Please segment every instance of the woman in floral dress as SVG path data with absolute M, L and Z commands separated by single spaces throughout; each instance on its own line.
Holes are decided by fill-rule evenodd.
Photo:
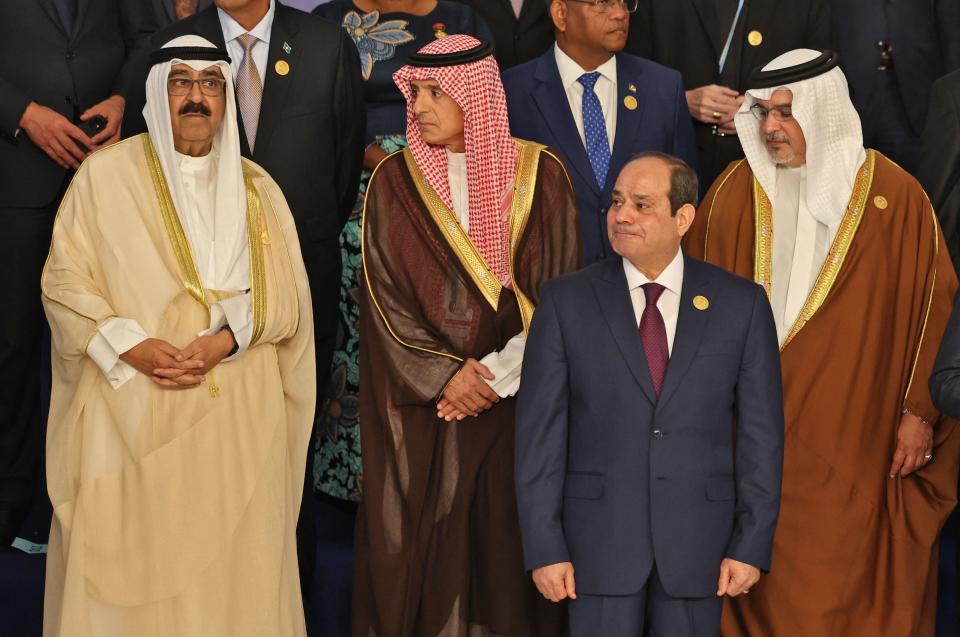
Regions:
M 358 329 L 360 284 L 361 279 L 360 222 L 367 182 L 373 169 L 387 155 L 406 146 L 406 102 L 392 80 L 393 73 L 405 64 L 406 57 L 434 39 L 459 32 L 492 41 L 489 29 L 471 8 L 459 3 L 440 0 L 334 0 L 314 9 L 314 13 L 341 24 L 357 45 L 364 80 L 367 115 L 367 147 L 364 158 L 364 168 L 356 205 L 340 236 L 343 266 L 340 303 L 341 318 L 328 389 L 319 417 L 319 430 L 314 467 L 314 487 L 319 492 L 349 501 L 359 501 L 362 489 L 362 470 L 359 419 Z

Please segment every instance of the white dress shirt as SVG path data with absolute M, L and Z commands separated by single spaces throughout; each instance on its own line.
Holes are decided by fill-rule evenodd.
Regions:
M 212 178 L 217 166 L 212 153 L 202 157 L 193 157 L 176 153 L 183 180 L 185 205 L 178 213 L 182 216 L 188 216 L 197 222 L 184 224 L 184 230 L 195 253 L 196 264 L 203 282 L 215 281 L 227 268 L 226 264 L 218 263 L 213 239 L 216 235 L 214 220 L 216 180 Z M 136 375 L 136 370 L 118 357 L 148 338 L 147 333 L 135 319 L 112 317 L 101 324 L 87 347 L 87 353 L 98 366 L 115 390 Z M 253 327 L 251 298 L 248 289 L 239 294 L 210 305 L 210 326 L 197 336 L 212 335 L 229 324 L 238 346 L 238 351 L 224 360 L 232 360 L 248 348 L 252 337 Z M 191 236 L 190 228 L 198 229 L 193 234 L 198 236 Z
M 804 305 L 824 263 L 834 232 L 814 218 L 806 203 L 806 167 L 778 167 L 775 200 L 772 204 L 773 245 L 771 283 L 771 301 L 779 342 L 783 344 Z
M 478 361 L 486 366 L 496 378 L 492 381 L 483 379 L 501 397 L 513 396 L 519 388 L 521 367 L 525 348 L 526 334 L 522 331 L 510 339 L 502 350 L 491 352 Z M 469 204 L 466 173 L 466 153 L 454 153 L 447 151 L 448 178 L 454 211 L 461 226 L 469 234 Z
M 275 11 L 275 0 L 270 0 L 270 6 L 267 13 L 255 27 L 248 32 L 258 39 L 251 49 L 253 60 L 261 80 L 261 87 L 265 82 L 265 76 L 268 60 L 270 37 Z M 231 67 L 234 77 L 237 76 L 244 54 L 244 49 L 237 40 L 238 36 L 249 33 L 226 12 L 218 7 L 217 11 L 226 47 L 231 59 Z
M 646 297 L 642 286 L 647 283 L 654 282 L 664 286 L 665 290 L 661 294 L 656 304 L 663 318 L 665 326 L 668 346 L 668 353 L 672 354 L 672 350 L 677 327 L 684 270 L 683 252 L 678 249 L 677 253 L 673 259 L 657 278 L 652 281 L 636 268 L 627 258 L 623 258 L 623 264 L 638 329 L 643 312 L 646 307 Z
M 559 73 L 580 138 L 586 148 L 582 109 L 584 87 L 578 80 L 583 74 L 589 72 L 562 51 L 559 45 L 555 43 L 554 52 Z M 612 57 L 595 69 L 600 75 L 594 87 L 594 91 L 599 100 L 606 126 L 608 143 L 612 153 L 616 128 L 617 108 L 617 79 L 616 56 Z

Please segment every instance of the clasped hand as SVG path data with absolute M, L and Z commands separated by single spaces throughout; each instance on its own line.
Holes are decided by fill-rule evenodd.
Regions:
M 494 374 L 484 365 L 475 359 L 471 358 L 466 360 L 462 367 L 449 382 L 443 392 L 441 400 L 437 403 L 437 416 L 447 421 L 462 420 L 468 416 L 475 416 L 491 407 L 500 400 L 499 396 L 484 380 L 495 380 Z
M 190 388 L 198 386 L 204 382 L 207 374 L 228 355 L 235 345 L 234 337 L 229 330 L 222 330 L 213 335 L 199 337 L 181 350 L 161 339 L 149 338 L 121 355 L 120 359 L 148 377 L 155 383 L 164 387 L 179 388 Z
M 34 144 L 42 150 L 54 161 L 62 167 L 68 169 L 76 169 L 90 152 L 119 140 L 121 125 L 125 108 L 125 99 L 118 95 L 114 95 L 85 111 L 79 118 L 85 122 L 96 116 L 102 116 L 106 121 L 106 127 L 91 138 L 68 119 L 51 108 L 32 102 L 27 106 L 20 120 L 19 125 Z

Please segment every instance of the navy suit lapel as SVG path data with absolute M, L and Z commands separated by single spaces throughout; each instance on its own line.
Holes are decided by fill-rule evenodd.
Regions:
M 647 101 L 637 88 L 642 80 L 641 74 L 627 68 L 622 55 L 617 55 L 616 59 L 617 75 L 617 114 L 614 141 L 604 192 L 611 192 L 618 176 L 616 168 L 624 166 L 632 155 L 637 151 L 634 141 L 638 133 Z M 627 96 L 632 96 L 636 101 L 637 107 L 632 110 L 626 106 Z
M 636 320 L 623 267 L 622 257 L 616 256 L 608 259 L 604 267 L 592 279 L 595 295 L 600 306 L 602 314 L 627 364 L 638 383 L 651 403 L 656 404 L 657 400 L 638 329 Z
M 77 10 L 70 35 L 71 42 L 79 32 L 88 11 L 91 0 L 77 0 Z
M 704 310 L 697 309 L 693 304 L 694 297 L 700 295 L 709 299 L 709 284 L 702 276 L 699 262 L 684 255 L 684 273 L 677 326 L 672 351 L 660 397 L 657 406 L 658 410 L 667 403 L 680 384 L 682 379 L 695 357 L 709 320 L 710 312 L 709 307 Z
M 277 3 L 270 39 L 267 67 L 264 71 L 264 84 L 253 158 L 255 162 L 261 154 L 269 148 L 270 138 L 281 115 L 288 91 L 299 69 L 300 48 L 295 39 L 297 30 L 295 21 L 288 19 L 287 8 Z M 282 61 L 286 63 L 287 73 L 282 75 L 276 71 L 276 66 Z
M 552 48 L 539 60 L 535 75 L 537 82 L 533 90 L 533 99 L 556 142 L 557 149 L 566 159 L 568 164 L 581 175 L 581 181 L 585 182 L 598 196 L 600 192 L 585 148 L 578 133 L 574 117 L 570 110 L 566 92 L 563 86 L 556 63 L 554 50 Z
M 698 15 L 701 25 L 706 33 L 715 52 L 715 60 L 719 61 L 720 56 L 723 45 L 719 40 L 720 33 L 715 25 L 718 18 L 714 0 L 692 0 L 692 3 Z M 728 28 L 730 25 L 724 25 L 724 34 Z

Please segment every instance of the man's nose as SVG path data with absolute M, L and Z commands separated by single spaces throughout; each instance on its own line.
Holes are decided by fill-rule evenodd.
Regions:
M 774 118 L 772 114 L 768 114 L 767 116 L 761 123 L 760 129 L 763 134 L 767 134 L 775 132 L 779 130 L 780 126 L 776 119 Z
M 627 11 L 626 6 L 623 0 L 615 0 L 609 14 L 610 19 L 623 21 L 630 15 Z
M 199 82 L 192 82 L 187 95 L 191 102 L 199 102 L 203 100 L 203 95 L 200 86 Z

